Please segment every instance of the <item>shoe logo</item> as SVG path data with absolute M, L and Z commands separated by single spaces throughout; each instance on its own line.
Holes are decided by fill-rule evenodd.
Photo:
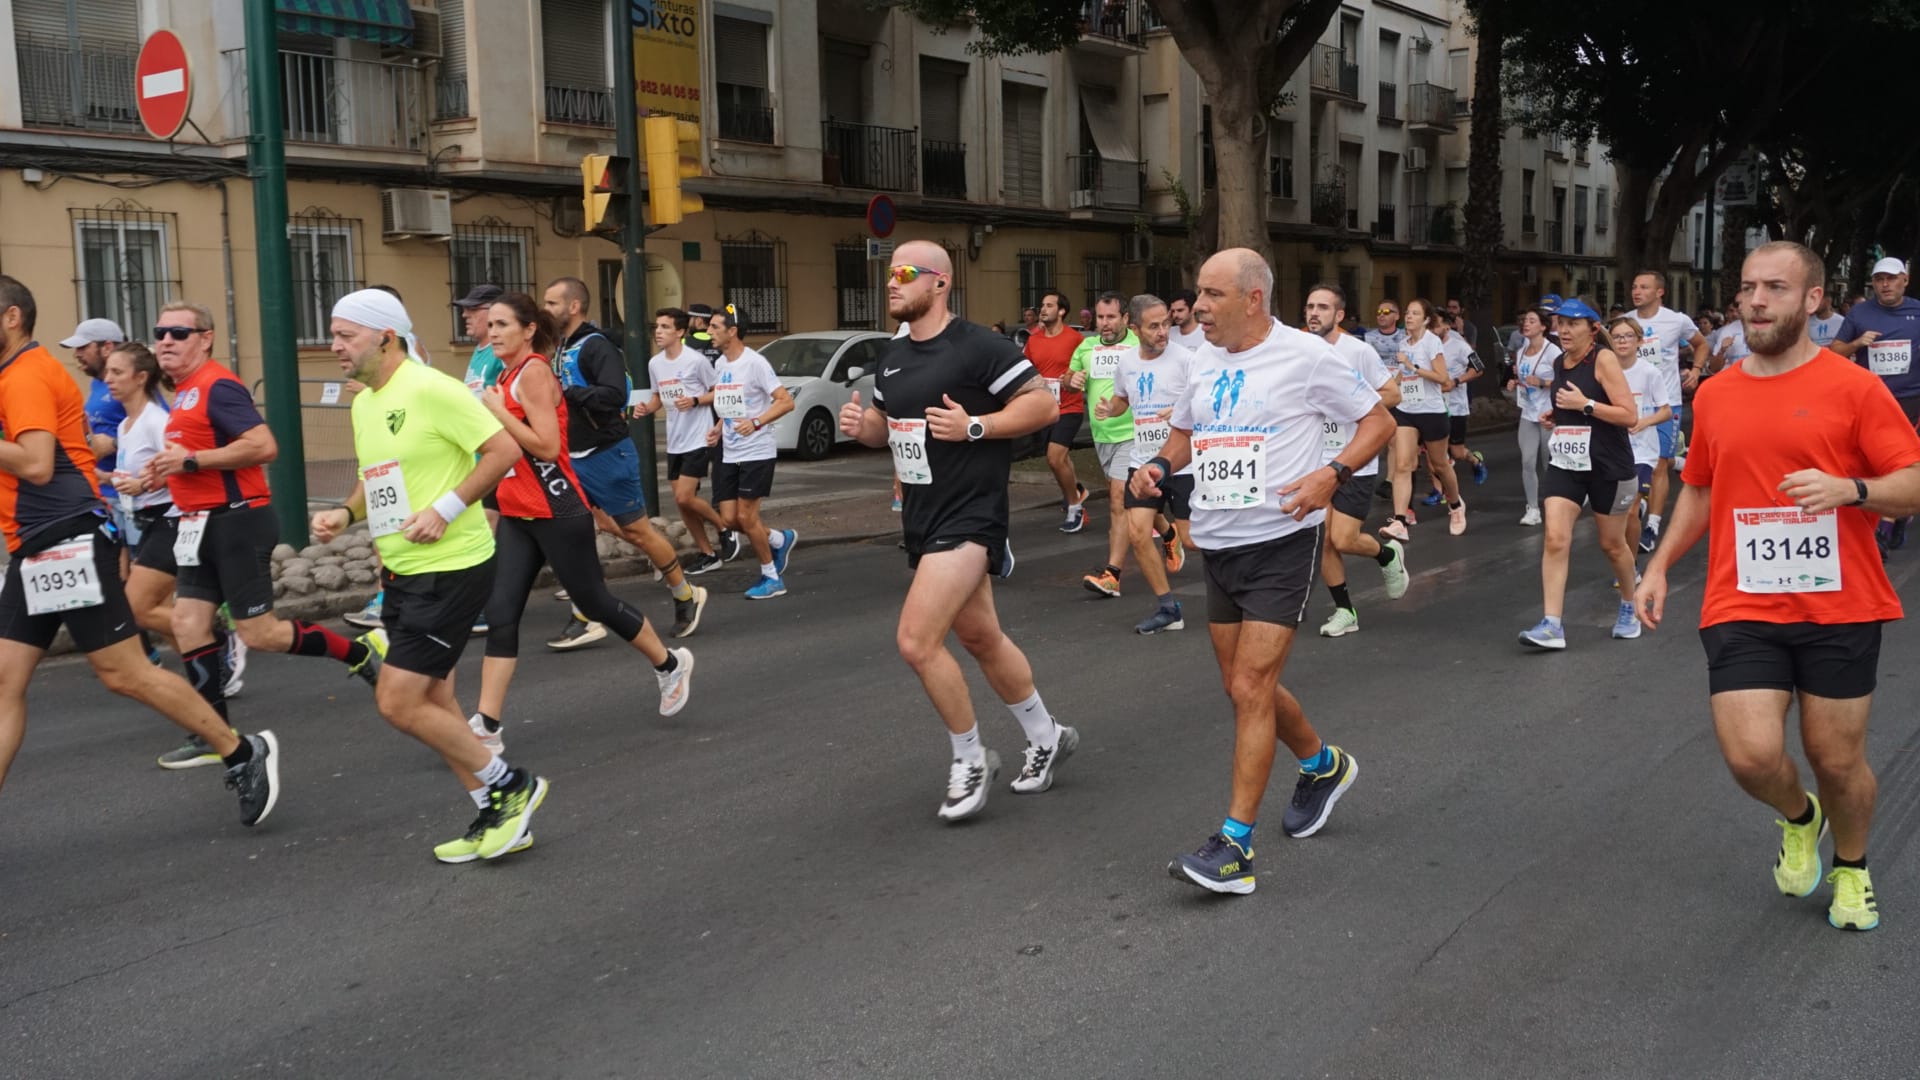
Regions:
M 883 369 L 882 376 L 891 376 L 900 372 L 901 368 L 892 368 L 888 369 Z
M 1239 872 L 1241 865 L 1238 861 L 1226 864 L 1221 867 L 1220 876 L 1225 877 Z
M 402 409 L 394 409 L 386 413 L 386 422 L 391 434 L 397 435 L 402 428 L 406 418 L 406 411 Z

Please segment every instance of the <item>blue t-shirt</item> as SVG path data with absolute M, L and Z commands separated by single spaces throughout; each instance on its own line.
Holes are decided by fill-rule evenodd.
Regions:
M 89 435 L 101 435 L 117 439 L 119 426 L 127 415 L 123 405 L 112 396 L 105 382 L 97 378 L 92 380 L 85 407 Z M 97 466 L 100 471 L 109 472 L 115 468 L 117 455 L 109 454 L 99 458 Z M 103 481 L 100 485 L 102 495 L 110 501 L 116 498 L 116 493 L 110 484 Z
M 1853 357 L 1854 362 L 1880 375 L 1888 389 L 1897 398 L 1920 397 L 1920 367 L 1913 364 L 1916 339 L 1920 339 L 1920 301 L 1905 296 L 1899 305 L 1889 309 L 1874 298 L 1855 304 L 1845 318 L 1837 335 L 1837 340 L 1853 342 L 1868 331 L 1877 331 L 1880 336 L 1873 344 L 1857 350 Z

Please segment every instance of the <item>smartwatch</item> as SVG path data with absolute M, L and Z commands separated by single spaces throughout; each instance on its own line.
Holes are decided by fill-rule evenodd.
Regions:
M 1866 482 L 1862 479 L 1854 477 L 1853 482 L 1855 486 L 1857 497 L 1850 505 L 1855 506 L 1860 506 L 1865 504 L 1868 499 L 1868 491 Z
M 200 469 L 200 464 L 195 455 L 189 455 L 183 460 L 182 467 L 183 472 L 190 474 L 197 473 Z
M 1595 403 L 1590 400 L 1583 406 L 1582 412 L 1585 416 L 1590 417 L 1594 416 Z
M 1336 460 L 1329 463 L 1328 467 L 1332 468 L 1336 474 L 1337 482 L 1344 485 L 1351 479 L 1353 472 L 1351 467 L 1337 460 Z
M 984 438 L 986 434 L 983 422 L 977 417 L 970 417 L 966 429 L 966 436 L 969 441 L 978 441 Z

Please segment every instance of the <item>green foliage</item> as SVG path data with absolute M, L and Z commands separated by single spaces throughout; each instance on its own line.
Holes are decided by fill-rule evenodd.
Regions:
M 969 44 L 969 50 L 983 56 L 1005 56 L 1026 53 L 1046 54 L 1070 47 L 1079 40 L 1083 7 L 1081 0 L 869 0 L 869 5 L 876 8 L 898 7 L 939 29 L 970 22 L 980 33 L 979 39 Z

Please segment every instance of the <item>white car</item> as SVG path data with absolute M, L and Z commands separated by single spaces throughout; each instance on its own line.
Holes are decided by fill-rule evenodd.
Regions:
M 850 441 L 839 430 L 838 413 L 857 390 L 865 402 L 870 402 L 882 352 L 891 335 L 870 331 L 824 331 L 787 335 L 758 348 L 794 399 L 795 409 L 772 425 L 778 450 L 792 452 L 801 460 L 817 460 L 828 455 L 837 442 Z

